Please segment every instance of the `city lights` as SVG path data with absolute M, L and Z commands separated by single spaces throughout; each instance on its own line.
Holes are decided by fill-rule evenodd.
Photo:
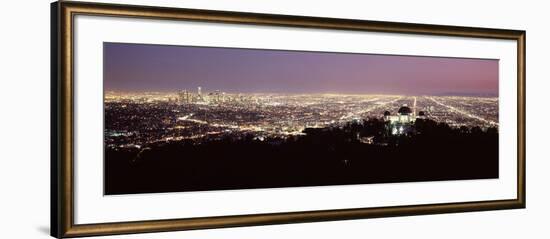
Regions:
M 238 139 L 252 133 L 256 139 L 283 139 L 303 134 L 305 128 L 337 127 L 352 122 L 359 122 L 363 119 L 378 118 L 394 122 L 412 122 L 417 116 L 444 123 L 457 128 L 462 126 L 471 127 L 477 126 L 481 128 L 498 127 L 498 98 L 484 97 L 438 96 L 370 95 L 321 94 L 230 93 L 222 92 L 216 90 L 209 92 L 199 86 L 195 92 L 184 90 L 173 92 L 142 92 L 138 93 L 109 91 L 105 93 L 106 146 L 111 148 L 138 147 L 156 142 L 186 140 L 192 140 L 196 143 L 230 137 Z M 412 106 L 410 116 L 398 115 L 398 109 L 407 105 Z M 402 134 L 405 129 L 401 126 L 392 130 L 392 134 Z

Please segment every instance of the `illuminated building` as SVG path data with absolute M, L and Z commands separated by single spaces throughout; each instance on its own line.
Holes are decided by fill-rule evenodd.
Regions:
M 394 135 L 405 134 L 409 133 L 411 131 L 412 127 L 411 127 L 414 123 L 417 117 L 416 117 L 411 109 L 405 104 L 398 109 L 397 115 L 393 115 L 388 111 L 384 111 L 384 119 L 387 123 L 389 132 Z
M 178 101 L 181 103 L 191 103 L 191 99 L 190 94 L 187 90 L 183 90 L 183 91 L 178 92 L 177 97 L 178 95 Z

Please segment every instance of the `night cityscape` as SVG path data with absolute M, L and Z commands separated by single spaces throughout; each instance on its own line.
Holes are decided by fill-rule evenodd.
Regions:
M 227 48 L 169 46 L 115 43 L 104 43 L 104 143 L 105 195 L 122 194 L 338 185 L 498 178 L 499 148 L 498 60 L 289 51 Z
M 385 110 L 396 115 L 398 109 L 404 105 L 408 105 L 414 117 L 418 117 L 418 113 L 422 112 L 424 118 L 445 123 L 452 127 L 458 128 L 463 127 L 498 128 L 498 98 L 490 97 L 437 96 L 362 95 L 314 94 L 301 95 L 297 94 L 228 94 L 220 91 L 204 92 L 198 89 L 194 92 L 184 90 L 172 93 L 126 93 L 106 92 L 105 101 L 106 124 L 105 129 L 105 142 L 107 148 L 142 148 L 152 144 L 172 141 L 191 140 L 196 143 L 229 137 L 239 139 L 252 134 L 256 140 L 273 139 L 284 139 L 304 134 L 304 129 L 311 128 L 337 127 L 371 118 L 383 118 Z

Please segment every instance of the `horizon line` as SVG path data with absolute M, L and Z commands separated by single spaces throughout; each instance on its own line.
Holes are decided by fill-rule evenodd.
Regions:
M 478 96 L 493 97 L 497 97 L 500 95 L 498 93 L 476 92 L 448 92 L 424 94 L 395 93 L 375 93 L 337 92 L 263 92 L 259 91 L 255 92 L 240 92 L 217 90 L 211 91 L 204 91 L 201 93 L 205 94 L 217 92 L 232 94 L 266 94 L 289 95 L 376 95 L 399 96 Z M 180 90 L 104 90 L 104 93 L 118 93 L 133 94 L 162 93 L 167 94 L 174 93 L 178 93 L 187 89 L 182 89 Z M 199 94 L 196 91 L 188 90 L 188 92 L 194 94 Z

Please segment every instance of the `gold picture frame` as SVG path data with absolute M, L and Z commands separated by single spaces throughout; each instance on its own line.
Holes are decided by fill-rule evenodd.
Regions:
M 525 208 L 526 203 L 525 176 L 525 59 L 526 31 L 404 23 L 294 16 L 219 11 L 89 3 L 60 1 L 51 4 L 52 70 L 52 95 L 51 104 L 52 108 L 51 203 L 51 235 L 57 238 L 168 231 L 291 223 L 417 215 L 507 209 Z M 133 18 L 215 22 L 241 24 L 248 24 L 308 28 L 417 34 L 424 35 L 447 36 L 513 40 L 517 42 L 517 148 L 517 195 L 516 199 L 485 201 L 384 207 L 277 213 L 196 218 L 189 218 L 92 224 L 74 224 L 74 166 L 73 150 L 74 110 L 73 73 L 74 19 L 76 15 L 112 16 Z

